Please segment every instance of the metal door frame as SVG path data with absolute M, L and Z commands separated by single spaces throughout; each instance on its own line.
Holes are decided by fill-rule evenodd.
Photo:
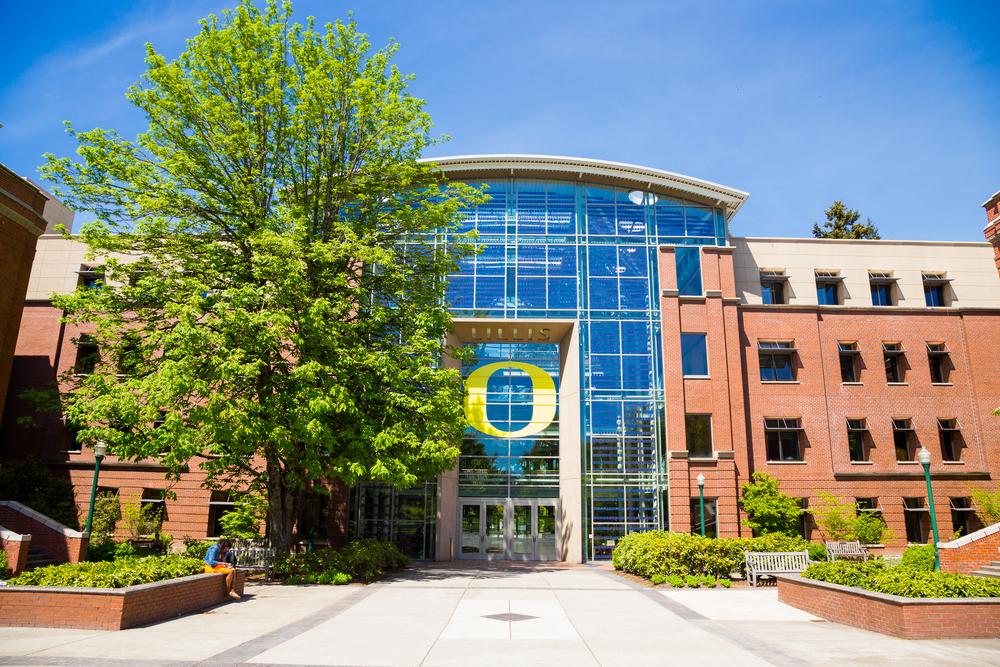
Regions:
M 556 535 L 554 549 L 555 557 L 551 560 L 558 560 L 559 544 L 559 518 L 560 498 L 481 498 L 459 497 L 457 517 L 459 544 L 457 558 L 471 560 L 500 560 L 533 561 L 542 562 L 539 557 L 538 536 L 538 508 L 540 504 L 551 506 L 554 511 Z M 514 527 L 514 506 L 527 506 L 531 508 L 530 519 L 532 546 L 531 556 L 514 559 L 512 551 Z M 487 509 L 490 505 L 503 507 L 503 554 L 490 554 L 486 552 Z M 466 555 L 462 552 L 463 536 L 463 509 L 465 505 L 479 506 L 479 553 Z

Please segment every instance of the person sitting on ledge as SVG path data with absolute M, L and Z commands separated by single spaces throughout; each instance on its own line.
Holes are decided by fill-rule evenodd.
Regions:
M 206 573 L 225 573 L 226 590 L 230 598 L 238 601 L 241 596 L 233 590 L 235 579 L 235 554 L 231 553 L 232 543 L 229 539 L 223 539 L 209 547 L 204 559 Z

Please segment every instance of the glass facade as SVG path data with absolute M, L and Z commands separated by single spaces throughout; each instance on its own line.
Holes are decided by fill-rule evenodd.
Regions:
M 700 245 L 726 245 L 724 210 L 636 191 L 579 183 L 529 181 L 511 178 L 487 183 L 490 201 L 466 212 L 464 231 L 477 230 L 480 253 L 464 260 L 449 281 L 448 297 L 454 316 L 514 319 L 569 319 L 578 322 L 580 346 L 581 442 L 584 554 L 587 559 L 608 559 L 615 542 L 628 531 L 668 527 L 667 490 L 657 255 L 660 244 L 675 244 L 679 293 L 701 295 Z M 507 442 L 469 431 L 460 468 L 460 495 L 501 496 L 523 494 L 558 494 L 558 421 L 552 431 Z M 513 371 L 492 375 L 487 390 L 489 421 L 515 427 L 530 413 L 522 401 L 528 377 Z M 557 346 L 513 345 L 479 345 L 476 364 L 464 369 L 466 375 L 481 364 L 510 359 L 558 369 Z

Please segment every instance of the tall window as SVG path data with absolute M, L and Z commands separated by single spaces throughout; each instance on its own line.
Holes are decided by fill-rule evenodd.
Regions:
M 949 382 L 950 367 L 950 354 L 945 343 L 941 342 L 927 342 L 927 347 L 928 359 L 931 381 L 936 384 L 943 384 Z
M 74 373 L 82 375 L 88 375 L 93 373 L 100 360 L 100 352 L 99 347 L 95 339 L 91 335 L 82 334 L 77 342 L 77 346 L 76 357 L 74 365 Z
M 702 295 L 702 287 L 700 253 L 700 247 L 676 247 L 675 256 L 679 294 L 683 296 L 690 295 L 698 296 Z
M 207 532 L 207 537 L 218 537 L 222 536 L 223 530 L 220 520 L 223 515 L 235 508 L 235 504 L 229 491 L 213 490 L 211 494 L 209 505 L 208 523 Z
M 709 376 L 707 352 L 707 335 L 703 333 L 681 333 L 682 368 L 683 375 L 687 377 L 705 377 Z
M 913 497 L 909 498 L 903 497 L 904 509 L 904 517 L 907 542 L 915 544 L 926 544 L 928 540 L 928 532 L 927 527 L 929 523 L 929 512 L 925 506 L 923 497 Z
M 838 271 L 833 271 L 815 270 L 817 293 L 817 301 L 819 305 L 840 305 L 840 283 L 842 279 Z
M 793 356 L 796 351 L 792 341 L 758 341 L 758 348 L 761 382 L 794 381 L 795 377 L 793 362 Z
M 867 437 L 868 431 L 865 419 L 847 419 L 847 426 L 848 442 L 850 458 L 851 462 L 865 462 L 869 460 L 869 448 L 867 445 Z
M 857 342 L 840 341 L 838 344 L 840 368 L 841 380 L 844 383 L 853 383 L 858 381 L 858 360 L 860 353 Z
M 88 289 L 99 289 L 103 284 L 105 277 L 104 273 L 96 267 L 91 265 L 83 264 L 77 272 L 78 276 L 78 287 L 82 287 Z
M 949 280 L 944 273 L 936 272 L 923 272 L 922 276 L 926 307 L 944 307 L 948 305 L 946 298 L 946 290 Z
M 951 418 L 947 419 L 938 419 L 938 427 L 942 458 L 943 461 L 960 461 L 962 447 L 961 434 L 958 424 L 957 419 Z
M 167 510 L 165 500 L 165 491 L 161 489 L 144 488 L 141 496 L 140 503 L 143 508 L 150 507 L 149 516 L 154 525 L 150 527 L 150 531 L 143 528 L 143 532 L 153 532 L 152 528 L 159 529 L 163 522 L 167 520 Z
M 717 523 L 717 499 L 713 498 L 704 498 L 705 537 L 718 538 Z M 701 507 L 699 498 L 692 498 L 690 501 L 691 533 L 701 535 Z
M 692 458 L 711 458 L 713 454 L 711 427 L 711 415 L 705 414 L 687 414 L 685 418 L 686 440 L 688 455 Z
M 810 539 L 809 513 L 808 506 L 808 498 L 806 497 L 797 498 L 800 507 L 799 514 L 798 533 L 806 540 Z
M 765 439 L 767 460 L 771 462 L 803 461 L 802 449 L 800 441 L 801 423 L 799 418 L 767 418 L 765 422 Z
M 762 303 L 771 305 L 776 304 L 786 304 L 785 289 L 787 278 L 783 270 L 764 270 L 760 271 Z
M 896 457 L 896 460 L 902 462 L 913 462 L 915 454 L 913 439 L 914 430 L 911 424 L 911 420 L 907 418 L 895 418 L 892 420 L 893 426 L 893 438 Z
M 883 351 L 886 380 L 889 383 L 904 383 L 904 366 L 903 362 L 905 353 L 900 342 L 883 342 Z
M 971 499 L 967 497 L 952 497 L 950 500 L 950 507 L 953 527 L 953 531 L 958 535 L 965 536 L 981 527 L 971 503 Z
M 894 305 L 894 291 L 895 279 L 891 272 L 877 271 L 869 271 L 869 275 L 872 305 L 877 306 L 890 306 Z
M 857 512 L 866 512 L 875 514 L 881 516 L 881 510 L 878 505 L 878 497 L 857 497 L 856 502 Z

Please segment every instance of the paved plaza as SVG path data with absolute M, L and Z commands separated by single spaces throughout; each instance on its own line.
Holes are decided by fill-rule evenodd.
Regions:
M 778 602 L 775 588 L 720 590 L 654 590 L 637 585 L 599 566 L 536 566 L 417 568 L 372 586 L 250 586 L 244 601 L 143 628 L 114 632 L 50 629 L 0 628 L 0 665 L 136 665 L 140 667 L 175 665 L 364 665 L 368 666 L 587 665 L 686 665 L 738 667 L 760 665 L 1000 665 L 1000 640 L 906 641 L 827 622 Z

